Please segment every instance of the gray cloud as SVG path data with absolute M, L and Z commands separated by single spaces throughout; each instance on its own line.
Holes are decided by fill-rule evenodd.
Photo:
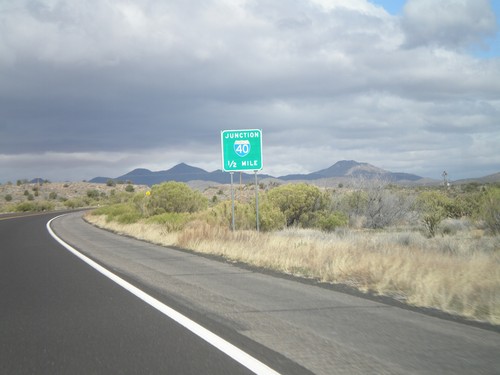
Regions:
M 486 36 L 494 35 L 497 27 L 494 13 L 489 0 L 442 0 L 437 2 L 432 0 L 408 0 L 404 8 L 404 15 L 402 21 L 403 28 L 406 33 L 406 44 L 411 47 L 416 47 L 431 44 L 454 48 L 462 48 L 481 41 Z
M 318 170 L 346 158 L 370 162 L 380 167 L 438 177 L 444 167 L 459 177 L 497 172 L 500 161 L 494 145 L 500 143 L 497 119 L 500 113 L 500 59 L 481 60 L 465 53 L 462 47 L 481 42 L 482 37 L 491 33 L 496 26 L 488 1 L 450 2 L 445 17 L 438 6 L 429 12 L 430 1 L 409 1 L 401 18 L 394 17 L 364 0 L 348 1 L 246 1 L 160 2 L 151 0 L 100 1 L 25 0 L 15 7 L 0 7 L 0 179 L 6 180 L 43 174 L 52 179 L 87 178 L 105 174 L 113 177 L 138 166 L 165 170 L 181 160 L 210 170 L 220 168 L 219 130 L 235 128 L 263 128 L 264 138 L 265 172 L 277 175 Z

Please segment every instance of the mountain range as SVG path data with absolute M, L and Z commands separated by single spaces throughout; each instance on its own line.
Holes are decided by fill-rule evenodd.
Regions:
M 392 172 L 379 168 L 367 163 L 363 163 L 352 160 L 345 160 L 337 162 L 328 168 L 307 174 L 293 174 L 277 177 L 264 174 L 258 174 L 259 181 L 267 178 L 276 179 L 283 181 L 311 181 L 329 179 L 344 179 L 361 178 L 372 179 L 376 178 L 396 183 L 417 183 L 420 181 L 425 182 L 430 180 L 413 174 Z M 153 171 L 143 168 L 135 169 L 121 176 L 115 178 L 105 177 L 98 177 L 94 178 L 89 182 L 98 183 L 105 183 L 110 180 L 119 181 L 129 181 L 135 184 L 152 185 L 167 181 L 189 182 L 197 180 L 214 182 L 221 184 L 226 184 L 230 182 L 230 178 L 229 173 L 218 170 L 212 172 L 208 172 L 202 169 L 188 165 L 184 163 L 180 163 L 172 168 L 164 171 Z M 246 183 L 254 181 L 254 174 L 242 173 L 241 176 L 242 182 Z M 239 172 L 237 177 L 238 181 L 240 177 Z

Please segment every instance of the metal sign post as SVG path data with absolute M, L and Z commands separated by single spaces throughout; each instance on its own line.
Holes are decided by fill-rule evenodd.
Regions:
M 259 218 L 257 172 L 263 168 L 262 147 L 262 130 L 258 129 L 244 129 L 240 130 L 225 130 L 221 131 L 222 171 L 230 172 L 231 176 L 232 215 L 232 229 L 235 230 L 233 173 L 236 171 L 254 171 L 255 175 L 256 193 L 256 227 L 259 232 Z
M 232 230 L 234 233 L 235 229 L 235 211 L 234 192 L 234 182 L 233 180 L 234 176 L 234 172 L 230 172 L 231 180 L 231 192 L 232 210 Z
M 255 177 L 255 192 L 256 210 L 256 229 L 258 233 L 260 231 L 259 218 L 259 193 L 257 177 L 257 171 L 254 171 Z

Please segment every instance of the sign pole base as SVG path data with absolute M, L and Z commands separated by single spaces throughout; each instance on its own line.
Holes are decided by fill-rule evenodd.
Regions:
M 232 230 L 234 233 L 235 229 L 235 211 L 234 192 L 234 172 L 230 172 L 231 180 L 231 192 L 232 210 Z
M 256 229 L 258 233 L 260 231 L 259 218 L 259 193 L 258 182 L 257 171 L 254 171 L 255 177 L 255 192 L 256 210 Z

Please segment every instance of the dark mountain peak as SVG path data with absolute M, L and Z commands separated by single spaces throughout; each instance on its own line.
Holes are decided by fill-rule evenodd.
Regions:
M 315 173 L 327 177 L 341 177 L 358 175 L 365 174 L 384 174 L 388 172 L 367 163 L 354 161 L 355 160 L 343 160 L 337 162 L 329 168 L 324 169 Z
M 207 173 L 206 171 L 200 168 L 191 166 L 185 163 L 179 163 L 173 167 L 166 171 L 166 172 L 171 173 Z
M 341 168 L 345 168 L 347 169 L 361 165 L 368 164 L 363 162 L 358 162 L 354 160 L 340 160 L 333 164 L 332 167 Z
M 143 168 L 137 168 L 128 173 L 129 174 L 148 174 L 152 172 L 151 170 Z

